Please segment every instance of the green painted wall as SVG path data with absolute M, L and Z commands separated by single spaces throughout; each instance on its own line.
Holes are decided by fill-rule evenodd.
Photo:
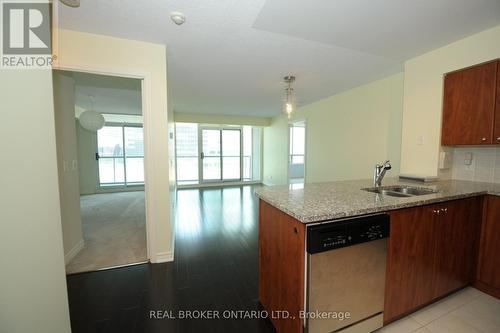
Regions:
M 292 120 L 306 120 L 306 182 L 315 182 L 371 178 L 374 164 L 389 158 L 394 166 L 387 176 L 395 176 L 399 175 L 403 100 L 404 77 L 403 72 L 327 98 L 300 108 Z M 273 118 L 270 126 L 264 130 L 264 182 L 268 184 L 287 184 L 288 134 L 287 127 L 289 122 L 284 115 Z

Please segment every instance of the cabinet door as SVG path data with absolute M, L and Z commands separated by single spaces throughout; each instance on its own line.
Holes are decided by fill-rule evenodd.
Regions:
M 500 144 L 500 61 L 498 61 L 497 64 L 497 81 L 496 98 L 495 119 L 494 130 L 493 143 L 495 143 Z
M 390 235 L 388 245 L 384 315 L 384 322 L 387 323 L 396 319 L 418 307 L 430 301 L 433 297 L 430 281 L 432 281 L 435 240 L 434 236 L 435 216 L 433 212 L 435 205 L 399 210 L 390 213 Z
M 482 290 L 496 297 L 500 298 L 500 197 L 494 196 L 490 196 L 486 197 L 485 216 L 483 222 L 479 251 L 479 257 L 477 273 L 478 287 Z
M 287 215 L 264 201 L 260 200 L 259 213 L 259 301 L 270 314 L 270 318 L 275 328 L 277 333 L 303 333 L 303 320 L 299 315 L 304 307 L 304 278 L 305 228 L 304 224 Z M 285 311 L 289 312 L 290 318 L 271 316 L 271 311 Z
M 475 260 L 477 253 L 477 246 L 481 224 L 482 206 L 482 197 L 447 202 L 439 205 L 435 228 L 436 245 L 434 262 L 435 266 L 432 284 L 433 294 L 433 298 L 438 298 L 467 285 L 473 280 Z
M 490 144 L 492 143 L 496 86 L 497 62 L 492 62 L 480 65 L 447 74 L 444 79 L 444 85 L 442 129 L 442 145 L 467 145 Z

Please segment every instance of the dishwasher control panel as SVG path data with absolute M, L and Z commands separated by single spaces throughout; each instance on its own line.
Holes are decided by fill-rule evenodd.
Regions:
M 362 217 L 344 220 L 328 222 L 312 226 L 307 228 L 307 252 L 311 254 L 344 247 L 366 242 L 385 238 L 389 236 L 390 229 L 389 220 L 389 215 L 384 214 L 375 215 Z

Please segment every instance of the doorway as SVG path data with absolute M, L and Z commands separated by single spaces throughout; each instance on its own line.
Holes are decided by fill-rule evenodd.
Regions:
M 200 178 L 202 183 L 217 182 L 238 181 L 242 181 L 242 163 L 241 146 L 242 142 L 241 137 L 241 129 L 236 129 L 211 128 L 199 127 L 201 143 L 200 164 L 199 170 L 201 171 Z
M 305 163 L 306 131 L 306 125 L 305 121 L 297 121 L 289 124 L 289 147 L 288 170 L 288 180 L 289 184 L 296 184 L 305 182 Z
M 61 70 L 54 70 L 54 102 L 57 152 L 59 165 L 59 182 L 64 249 L 67 274 L 91 271 L 144 262 L 148 261 L 144 182 L 144 142 L 142 108 L 142 80 L 136 79 Z

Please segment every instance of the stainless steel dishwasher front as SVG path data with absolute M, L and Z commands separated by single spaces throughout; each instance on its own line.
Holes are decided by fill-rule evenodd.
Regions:
M 317 225 L 308 228 L 308 274 L 306 318 L 306 331 L 310 333 L 319 333 L 334 332 L 351 333 L 355 332 L 366 333 L 374 331 L 383 326 L 383 317 L 385 282 L 387 243 L 387 238 L 389 234 L 389 216 L 385 214 L 364 217 Z

